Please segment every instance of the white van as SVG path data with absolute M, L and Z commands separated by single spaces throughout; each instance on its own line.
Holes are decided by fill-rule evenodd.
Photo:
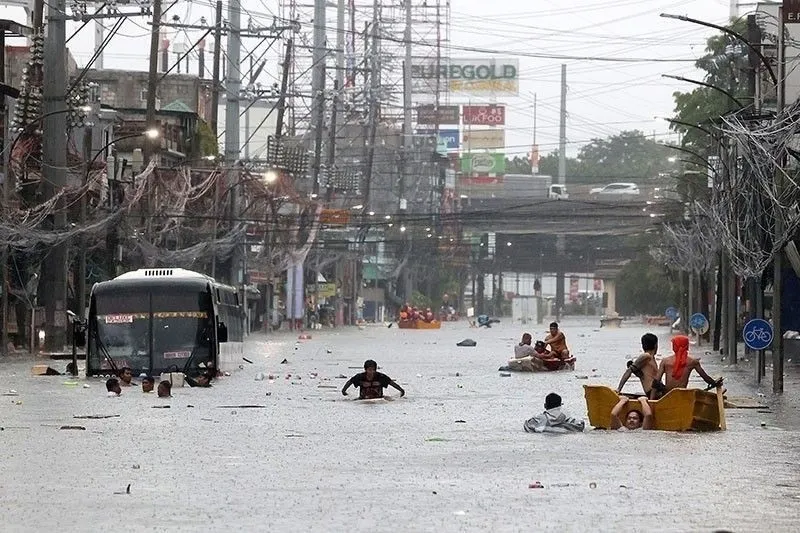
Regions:
M 558 200 L 565 200 L 569 198 L 569 195 L 566 189 L 566 186 L 561 184 L 552 184 L 549 188 L 548 198 Z

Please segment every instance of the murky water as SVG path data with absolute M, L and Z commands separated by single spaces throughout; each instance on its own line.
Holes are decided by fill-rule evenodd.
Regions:
M 522 330 L 509 324 L 480 331 L 457 322 L 437 331 L 411 331 L 376 327 L 338 332 L 313 332 L 313 339 L 295 347 L 295 336 L 250 338 L 247 358 L 255 361 L 209 390 L 182 388 L 166 401 L 130 388 L 119 398 L 105 398 L 104 382 L 92 379 L 70 387 L 70 377 L 30 377 L 30 362 L 0 362 L 0 394 L 14 388 L 20 396 L 0 396 L 0 465 L 0 531 L 100 531 L 104 530 L 241 531 L 706 531 L 725 529 L 743 532 L 800 530 L 800 475 L 797 468 L 798 442 L 795 407 L 785 400 L 771 414 L 748 410 L 728 410 L 728 432 L 707 434 L 589 432 L 562 436 L 534 435 L 522 431 L 523 420 L 542 410 L 546 393 L 560 392 L 569 411 L 584 417 L 583 383 L 616 384 L 627 357 L 637 354 L 643 327 L 599 331 L 595 322 L 567 321 L 562 325 L 578 362 L 576 372 L 500 376 L 497 370 L 508 357 Z M 361 404 L 339 394 L 345 379 L 355 373 L 369 357 L 407 390 L 406 398 L 379 404 Z M 734 379 L 728 382 L 729 395 L 752 394 Z M 467 336 L 479 342 L 476 348 L 459 348 L 454 345 Z M 73 419 L 73 415 L 116 415 L 117 419 Z M 87 430 L 58 430 L 61 425 L 83 425 Z M 543 336 L 545 324 L 529 328 L 535 336 Z M 260 372 L 276 376 L 274 380 L 255 381 Z M 242 404 L 262 405 L 266 408 L 218 407 Z M 527 488 L 538 480 L 545 488 Z

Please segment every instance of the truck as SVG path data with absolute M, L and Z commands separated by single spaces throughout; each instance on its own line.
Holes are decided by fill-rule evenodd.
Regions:
M 552 183 L 552 177 L 545 175 L 508 174 L 494 178 L 467 178 L 462 180 L 459 193 L 469 198 L 478 200 L 485 199 L 510 200 L 568 199 L 569 195 L 564 185 Z

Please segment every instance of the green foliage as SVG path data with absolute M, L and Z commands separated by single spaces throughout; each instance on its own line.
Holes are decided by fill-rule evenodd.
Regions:
M 411 305 L 420 309 L 425 309 L 432 306 L 431 299 L 424 294 L 418 291 L 413 291 L 411 299 Z
M 662 314 L 667 307 L 676 305 L 679 300 L 680 294 L 675 282 L 671 280 L 665 268 L 654 261 L 647 251 L 642 251 L 639 256 L 626 265 L 617 278 L 616 293 L 617 311 L 623 315 L 645 314 L 658 315 Z
M 724 33 L 719 33 L 707 39 L 706 54 L 695 62 L 697 68 L 705 71 L 704 82 L 728 92 L 746 106 L 751 100 L 749 84 L 751 69 L 749 62 L 749 52 L 745 44 L 735 37 Z M 700 125 L 707 129 L 713 130 L 713 122 L 719 117 L 740 108 L 735 102 L 719 90 L 700 86 L 689 92 L 674 92 L 673 97 L 675 101 L 675 119 L 681 122 Z M 682 145 L 703 157 L 709 155 L 713 149 L 712 140 L 708 134 L 696 128 L 673 123 L 671 129 L 683 134 Z M 728 27 L 742 36 L 746 31 L 746 20 L 742 19 Z
M 199 146 L 200 155 L 201 157 L 218 155 L 218 148 L 219 146 L 216 138 L 209 124 L 202 120 L 199 120 L 198 123 L 196 136 L 197 138 L 197 146 Z
M 622 132 L 604 139 L 597 138 L 582 147 L 576 158 L 566 158 L 566 172 L 569 183 L 584 183 L 599 184 L 622 180 L 638 182 L 658 177 L 659 173 L 668 171 L 672 164 L 667 160 L 672 154 L 670 149 L 648 137 L 639 130 Z M 540 174 L 558 176 L 558 152 L 554 151 L 541 158 L 539 165 Z
M 531 174 L 531 167 L 530 158 L 527 156 L 514 156 L 512 159 L 506 158 L 506 174 Z
M 671 154 L 668 148 L 645 135 L 642 131 L 634 130 L 622 132 L 606 139 L 594 139 L 588 144 L 583 146 L 578 154 L 579 172 L 582 176 L 603 178 L 609 181 L 627 179 L 632 181 L 656 178 L 660 172 L 667 170 L 670 165 L 668 159 Z

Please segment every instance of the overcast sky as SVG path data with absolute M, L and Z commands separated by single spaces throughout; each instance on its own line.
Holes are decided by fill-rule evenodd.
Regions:
M 507 104 L 507 154 L 528 153 L 532 141 L 533 94 L 537 93 L 538 107 L 537 139 L 542 155 L 557 148 L 561 63 L 567 64 L 568 100 L 568 153 L 573 154 L 590 139 L 610 135 L 622 130 L 639 129 L 661 140 L 671 139 L 666 123 L 657 121 L 654 116 L 671 114 L 673 107 L 672 93 L 676 90 L 688 90 L 690 85 L 663 78 L 662 73 L 698 78 L 703 75 L 694 69 L 692 60 L 703 55 L 706 39 L 713 31 L 696 25 L 658 17 L 661 12 L 684 15 L 719 24 L 726 23 L 730 3 L 726 0 L 527 0 L 451 0 L 451 58 L 481 56 L 464 46 L 502 52 L 498 57 L 518 57 L 520 64 L 520 97 L 497 100 Z M 146 70 L 149 42 L 147 20 L 139 18 L 125 23 L 107 49 L 105 56 L 105 67 Z M 201 16 L 212 18 L 211 0 L 202 0 L 191 3 L 179 2 L 168 15 L 178 15 L 183 22 L 198 23 Z M 80 65 L 86 64 L 93 50 L 93 24 L 89 24 L 68 45 Z M 269 13 L 281 14 L 276 0 L 243 0 L 243 7 L 263 24 L 269 24 Z M 276 81 L 277 65 L 267 68 L 261 80 L 266 86 Z M 21 9 L 3 8 L 5 17 L 24 22 Z M 613 63 L 579 58 L 588 57 L 616 59 Z M 577 58 L 530 57 L 533 55 L 573 56 Z M 335 9 L 329 8 L 328 18 L 331 24 L 335 19 Z M 69 23 L 68 35 L 79 26 Z M 639 61 L 665 58 L 679 61 Z M 190 32 L 191 39 L 199 37 L 201 32 Z M 248 17 L 244 14 L 242 22 L 246 27 Z M 211 68 L 210 55 L 206 67 Z M 213 47 L 209 38 L 207 49 Z

